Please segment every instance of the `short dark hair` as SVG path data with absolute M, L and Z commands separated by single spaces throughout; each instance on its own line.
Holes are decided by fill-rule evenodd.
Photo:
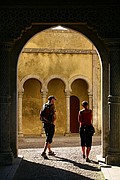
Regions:
M 82 104 L 82 106 L 87 106 L 88 104 L 88 102 L 87 101 L 83 101 Z
M 49 101 L 53 99 L 57 100 L 56 99 L 54 95 L 50 95 L 48 98 Z

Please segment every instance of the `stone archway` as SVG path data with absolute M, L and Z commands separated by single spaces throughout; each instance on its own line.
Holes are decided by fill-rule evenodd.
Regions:
M 94 31 L 93 32 L 92 28 L 88 28 L 86 24 L 74 23 L 61 23 L 61 26 L 65 27 L 70 28 L 81 33 L 91 40 L 92 43 L 94 44 L 98 51 L 101 59 L 102 65 L 102 77 L 105 77 L 103 78 L 102 79 L 102 124 L 103 130 L 102 135 L 103 155 L 104 156 L 105 156 L 107 149 L 108 144 L 107 144 L 106 140 L 106 136 L 107 138 L 109 133 L 108 130 L 108 108 L 107 104 L 108 100 L 108 93 L 109 81 L 108 74 L 109 76 L 108 69 L 108 63 L 107 52 L 105 48 L 104 44 Z M 12 111 L 15 110 L 15 113 L 11 115 L 12 122 L 16 124 L 17 122 L 17 97 L 15 94 L 17 94 L 17 79 L 17 63 L 19 55 L 23 47 L 28 40 L 34 35 L 39 32 L 51 27 L 52 26 L 59 25 L 55 23 L 51 24 L 52 23 L 48 24 L 47 23 L 45 24 L 32 24 L 32 26 L 23 32 L 20 39 L 16 41 L 13 47 L 11 57 L 11 70 L 12 68 L 11 75 L 11 80 L 14 79 L 14 81 L 12 84 L 12 89 L 14 89 L 14 94 L 11 90 L 11 94 L 12 100 L 11 107 Z M 15 126 L 14 132 L 11 132 L 11 136 L 15 138 L 12 138 L 12 140 L 11 144 L 14 143 L 15 145 L 16 146 L 12 147 L 12 150 L 15 156 L 17 156 L 17 139 L 16 135 L 17 129 Z M 17 47 L 16 45 L 17 43 Z

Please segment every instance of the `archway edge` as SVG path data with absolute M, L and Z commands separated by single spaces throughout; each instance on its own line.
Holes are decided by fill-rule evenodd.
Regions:
M 99 35 L 98 36 L 97 30 L 96 30 L 92 27 L 88 26 L 88 24 L 86 23 L 65 23 L 61 22 L 63 23 L 32 23 L 31 26 L 27 27 L 23 30 L 22 29 L 21 33 L 22 31 L 21 36 L 14 40 L 14 49 L 17 45 L 17 50 L 16 54 L 17 53 L 19 57 L 19 55 L 24 46 L 34 35 L 52 27 L 58 26 L 62 26 L 66 28 L 71 28 L 69 29 L 74 30 L 81 33 L 92 42 L 98 51 L 101 59 L 102 63 L 104 63 L 104 61 L 108 61 L 108 53 L 107 49 L 105 45 L 105 43 Z M 18 43 L 19 42 L 21 43 Z
M 97 30 L 96 30 L 92 27 L 88 26 L 88 24 L 86 23 L 32 23 L 31 26 L 23 30 L 21 34 L 18 38 L 14 40 L 14 42 L 11 54 L 11 63 L 10 65 L 12 70 L 13 70 L 11 73 L 11 82 L 14 77 L 17 77 L 17 64 L 19 57 L 20 54 L 26 43 L 36 34 L 46 30 L 53 27 L 58 26 L 62 26 L 81 33 L 93 43 L 97 50 L 101 59 L 102 65 L 102 99 L 101 97 L 102 110 L 101 115 L 102 113 L 102 125 L 103 129 L 102 134 L 103 143 L 102 141 L 103 149 L 103 156 L 104 158 L 107 151 L 108 146 L 108 142 L 106 142 L 106 137 L 110 136 L 109 135 L 108 121 L 109 121 L 108 103 L 109 83 L 109 59 L 107 45 L 106 45 L 104 40 L 98 35 Z M 17 92 L 16 85 L 18 83 L 14 83 L 13 86 L 14 92 L 18 93 Z M 17 106 L 17 100 L 15 96 L 14 103 L 15 101 Z M 16 122 L 16 118 L 14 116 L 15 120 Z M 14 118 L 12 117 L 11 117 L 12 119 Z

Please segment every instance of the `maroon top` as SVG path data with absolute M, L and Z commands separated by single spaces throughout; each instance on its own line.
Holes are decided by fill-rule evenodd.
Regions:
M 81 126 L 87 125 L 85 126 L 90 125 L 92 124 L 92 110 L 88 109 L 86 110 L 84 109 L 80 111 L 80 116 L 81 116 L 80 120 Z

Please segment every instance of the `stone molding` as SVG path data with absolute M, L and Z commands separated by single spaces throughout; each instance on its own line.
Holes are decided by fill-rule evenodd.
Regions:
M 42 48 L 24 48 L 22 52 L 23 53 L 50 53 L 65 54 L 96 54 L 98 53 L 94 50 L 87 50 L 73 49 L 56 49 Z
M 120 104 L 120 96 L 115 96 L 109 95 L 108 98 L 108 104 L 112 104 L 110 103 L 115 104 Z

